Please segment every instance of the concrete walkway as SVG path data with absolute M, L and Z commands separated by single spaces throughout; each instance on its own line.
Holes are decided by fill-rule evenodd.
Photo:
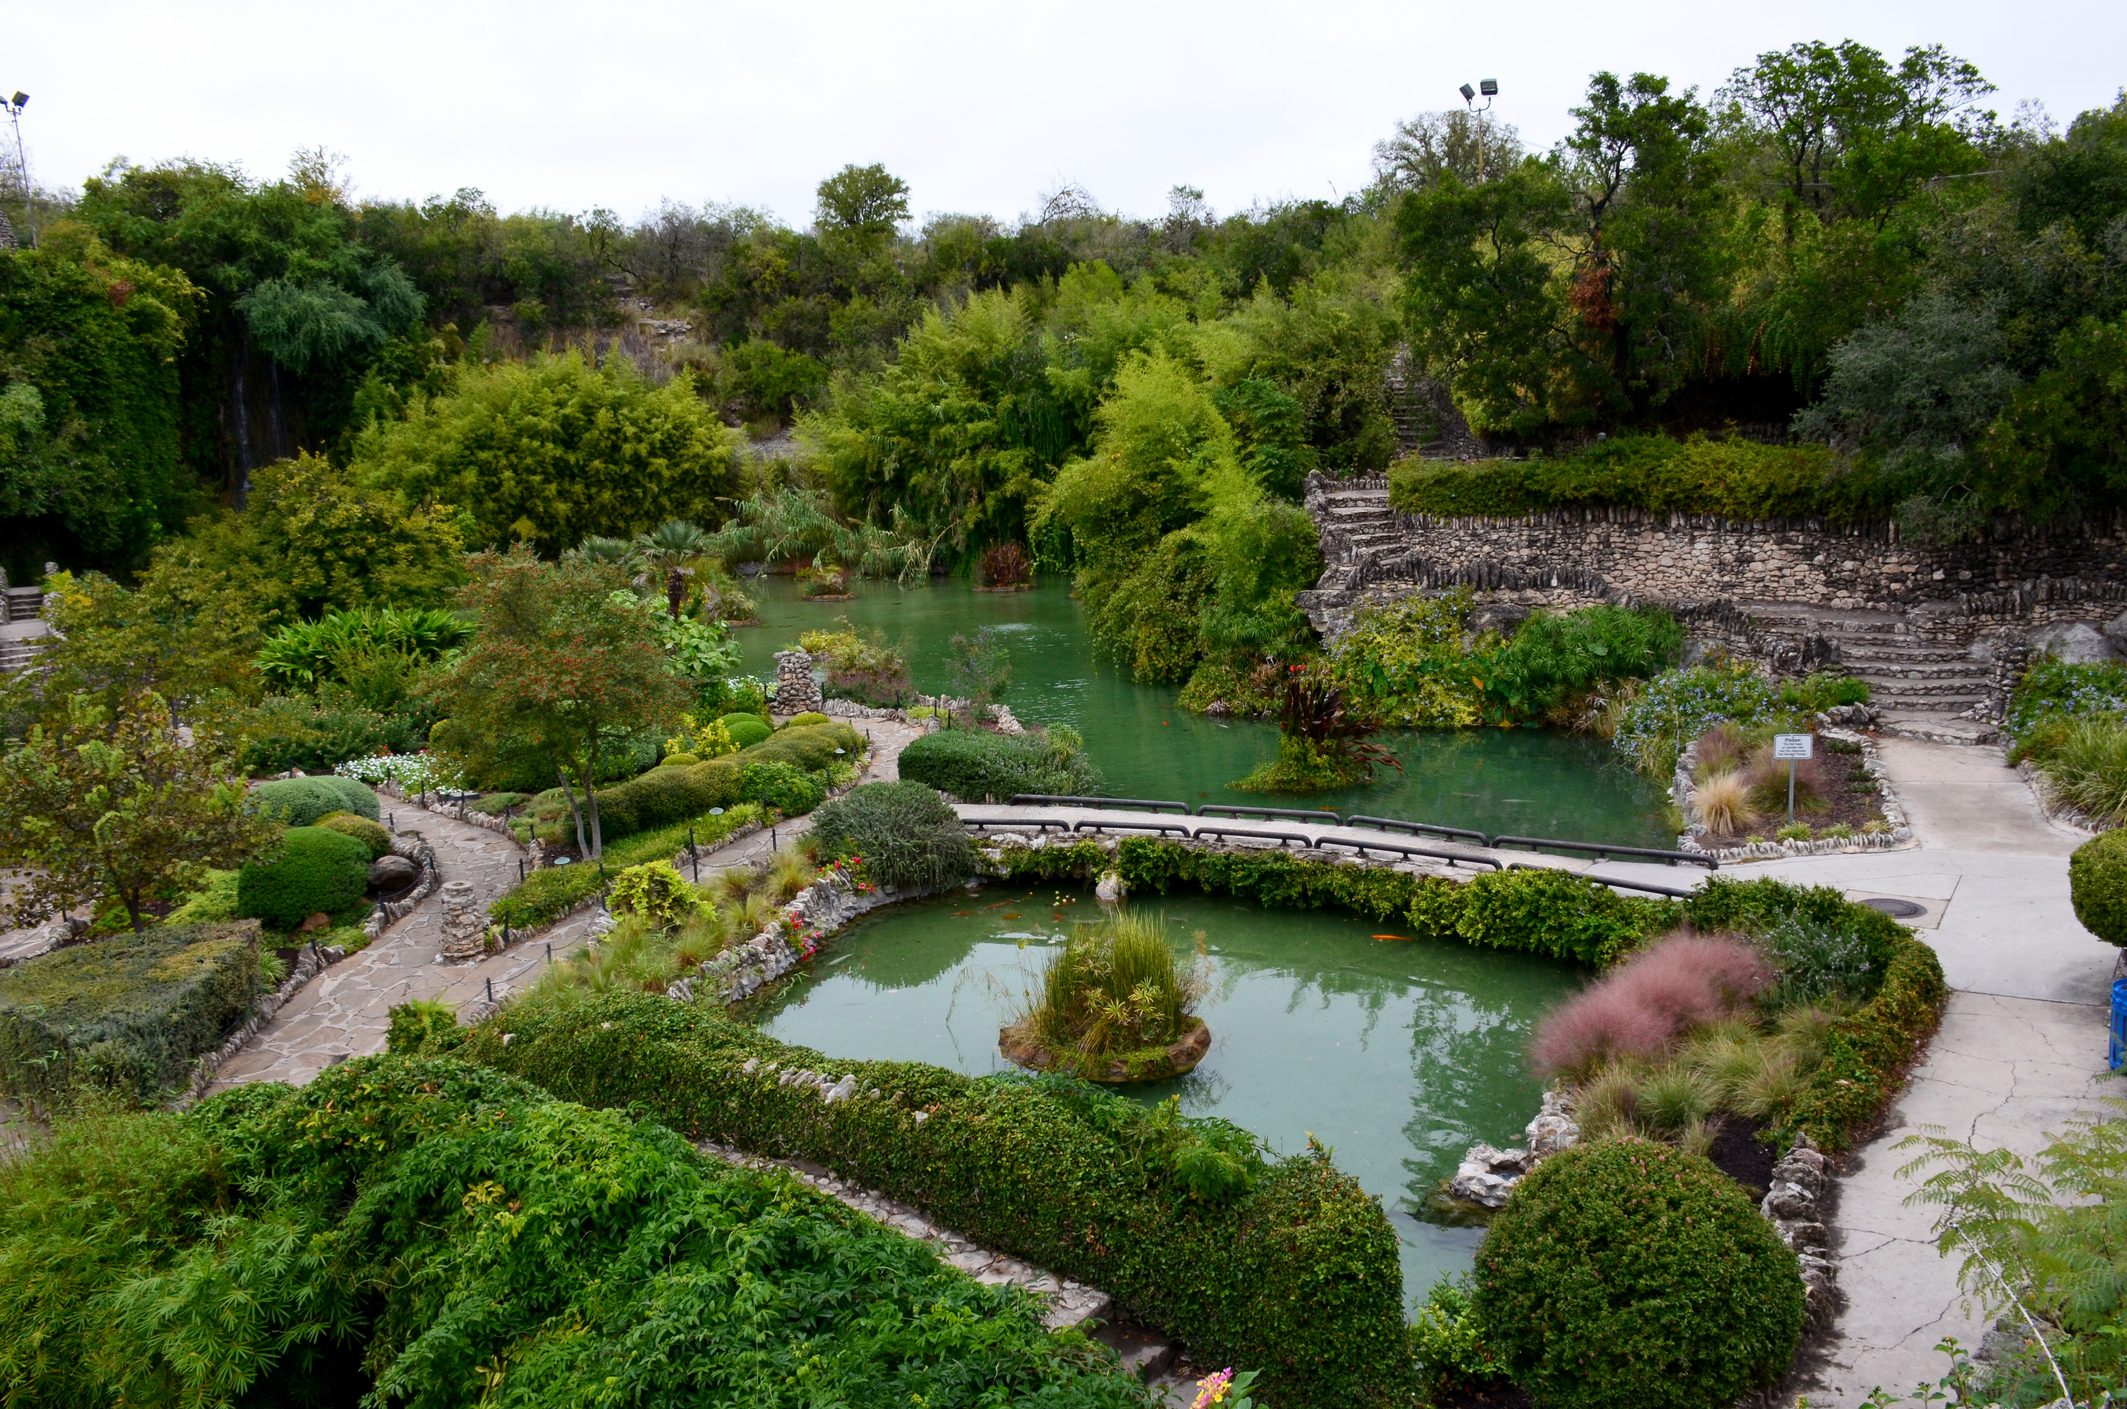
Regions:
M 299 1086 L 338 1062 L 384 1050 L 390 1008 L 415 999 L 447 1002 L 464 1012 L 492 997 L 498 1000 L 535 981 L 540 969 L 577 951 L 592 937 L 596 904 L 576 911 L 550 929 L 474 964 L 454 965 L 441 962 L 441 901 L 434 893 L 361 952 L 325 971 L 291 1000 L 218 1074 L 212 1092 L 253 1081 L 280 1081 Z M 442 879 L 470 881 L 482 909 L 517 883 L 522 849 L 510 838 L 447 815 L 387 802 L 397 810 L 402 832 L 419 832 L 434 849 Z M 808 832 L 811 818 L 802 816 L 701 855 L 702 879 L 766 861 L 776 847 Z M 923 731 L 891 721 L 854 721 L 873 738 L 862 782 L 897 779 L 899 752 Z
M 1906 806 L 1921 846 L 1898 857 L 1825 858 L 1811 863 L 1772 863 L 1747 870 L 1840 885 L 1852 895 L 1889 894 L 1925 901 L 1930 913 L 1913 922 L 1940 954 L 1952 992 L 1940 1031 L 1876 1139 L 1847 1159 L 1832 1232 L 1847 1304 L 1810 1404 L 1858 1406 L 1875 1386 L 1902 1393 L 1939 1378 L 1950 1366 L 1935 1346 L 1948 1335 L 1975 1350 L 1988 1327 L 1956 1282 L 1959 1259 L 1940 1256 L 1933 1236 L 1933 1209 L 1905 1204 L 1923 1175 L 1902 1179 L 1896 1171 L 1912 1157 L 1897 1142 L 1930 1126 L 1985 1147 L 2033 1155 L 2074 1117 L 2098 1112 L 2105 1063 L 2109 980 L 2120 951 L 2083 931 L 2069 905 L 2066 860 L 2081 838 L 2047 822 L 2021 778 L 1992 751 L 1892 739 L 1881 747 L 1887 775 Z

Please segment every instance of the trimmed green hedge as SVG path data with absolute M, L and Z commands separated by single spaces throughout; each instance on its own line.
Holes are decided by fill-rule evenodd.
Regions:
M 1114 863 L 1131 889 L 1163 892 L 1182 884 L 1275 907 L 1340 906 L 1377 920 L 1407 923 L 1415 937 L 1518 950 L 1595 966 L 1611 965 L 1652 937 L 1686 922 L 1700 929 L 1763 933 L 1789 917 L 1837 925 L 1865 939 L 1877 986 L 1865 1002 L 1834 1024 L 1824 1061 L 1811 1076 L 1786 1125 L 1770 1134 L 1783 1142 L 1805 1132 L 1822 1148 L 1842 1151 L 1874 1128 L 1938 1023 L 1948 992 L 1936 953 L 1903 926 L 1827 887 L 1802 888 L 1771 880 L 1742 882 L 1712 877 L 1686 901 L 1627 897 L 1570 872 L 1533 869 L 1482 874 L 1466 883 L 1355 864 L 1304 860 L 1276 851 L 1218 852 L 1152 838 L 1126 838 L 1118 844 Z M 1036 849 L 1007 848 L 998 854 L 1008 877 L 1087 881 L 1109 862 L 1099 843 L 1079 842 Z
M 1006 735 L 978 729 L 957 728 L 935 731 L 909 743 L 898 758 L 899 776 L 924 783 L 943 793 L 967 802 L 1004 801 L 1019 793 L 1078 795 L 1098 794 L 1102 778 L 1077 745 L 1076 735 L 1062 735 L 1054 743 L 1038 734 Z
M 2101 834 L 2078 847 L 2071 855 L 2069 869 L 2071 900 L 2077 919 L 2091 934 L 2113 945 L 2127 947 L 2127 831 L 2115 830 Z
M 391 836 L 382 824 L 350 812 L 340 811 L 327 814 L 318 820 L 316 826 L 352 837 L 364 844 L 373 861 L 391 850 Z
M 838 763 L 855 763 L 864 748 L 864 738 L 854 727 L 838 722 L 815 725 L 789 725 L 760 742 L 745 747 L 733 756 L 741 765 L 770 762 L 786 763 L 810 773 L 826 773 Z
M 359 901 L 365 888 L 371 859 L 368 846 L 360 839 L 322 826 L 297 826 L 284 832 L 279 852 L 271 859 L 245 866 L 239 873 L 237 895 L 239 916 L 259 919 L 280 930 L 292 929 L 317 912 L 333 916 Z
M 1118 846 L 1117 867 L 1129 888 L 1164 892 L 1181 883 L 1215 893 L 1239 895 L 1271 908 L 1338 906 L 1381 920 L 1397 920 L 1410 926 L 1415 937 L 1515 950 L 1597 966 L 1609 964 L 1677 921 L 1668 901 L 1627 897 L 1571 872 L 1533 869 L 1484 873 L 1467 882 L 1404 873 L 1383 867 L 1304 861 L 1276 851 L 1222 852 L 1149 838 L 1125 838 Z
M 292 827 L 310 826 L 334 811 L 348 811 L 375 822 L 381 813 L 376 795 L 369 787 L 351 777 L 319 776 L 271 781 L 255 786 L 249 796 L 259 815 Z
M 1389 470 L 1390 504 L 1403 512 L 1441 517 L 1506 517 L 1563 509 L 1622 507 L 1661 513 L 1693 513 L 1744 521 L 1809 518 L 1846 522 L 1887 517 L 1909 488 L 1870 471 L 1849 469 L 1831 449 L 1818 445 L 1776 446 L 1743 440 L 1632 435 L 1615 437 L 1569 454 L 1538 459 L 1462 461 L 1404 460 Z
M 131 1100 L 150 1100 L 186 1081 L 192 1061 L 212 1048 L 257 999 L 262 986 L 258 933 L 254 924 L 155 928 L 138 935 L 127 933 L 55 951 L 0 972 L 0 1087 L 13 1097 L 47 1108 L 65 1108 L 76 1082 L 115 1092 Z
M 642 1109 L 692 1136 L 713 1138 L 764 1154 L 815 1161 L 866 1187 L 909 1201 L 973 1240 L 1103 1288 L 1139 1317 L 1186 1342 L 1201 1361 L 1260 1369 L 1266 1395 L 1283 1409 L 1408 1404 L 1412 1387 L 1395 1235 L 1379 1205 L 1318 1151 L 1264 1164 L 1248 1137 L 1221 1122 L 1195 1122 L 1064 1080 L 968 1077 L 919 1063 L 843 1061 L 779 1043 L 714 1011 L 636 992 L 540 991 L 516 1002 L 470 1034 L 460 1053 L 587 1104 Z M 777 1075 L 796 1067 L 855 1080 L 858 1096 L 829 1104 L 810 1082 L 782 1084 Z M 1203 1165 L 1216 1164 L 1225 1177 L 1207 1185 Z
M 1538 1409 L 1703 1409 L 1734 1404 L 1745 1392 L 1774 1384 L 1791 1365 L 1806 1315 L 1798 1261 L 1743 1189 L 1706 1159 L 1653 1141 L 1625 1140 L 1578 1145 L 1540 1163 L 1493 1220 L 1478 1255 L 1473 1310 L 1488 1348 L 1503 1359 Z

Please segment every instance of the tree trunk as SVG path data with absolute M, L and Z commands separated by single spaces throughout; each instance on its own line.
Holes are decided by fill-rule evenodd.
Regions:
M 686 575 L 683 569 L 676 566 L 668 571 L 666 587 L 670 617 L 675 622 L 680 619 L 686 590 Z
M 578 843 L 579 855 L 587 857 L 591 855 L 586 837 L 583 813 L 570 786 L 566 771 L 558 761 L 556 765 L 557 776 L 570 809 Z
M 593 857 L 602 857 L 602 833 L 596 796 L 595 787 L 587 782 L 586 790 L 589 806 L 589 815 Z

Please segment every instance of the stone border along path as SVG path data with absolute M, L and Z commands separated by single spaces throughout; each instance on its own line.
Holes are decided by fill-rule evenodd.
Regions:
M 1858 1406 L 1876 1385 L 1902 1394 L 1947 1372 L 1950 1362 L 1935 1347 L 1947 1335 L 1975 1351 L 1989 1325 L 1961 1292 L 1957 1259 L 1938 1255 L 1931 1209 L 1904 1203 L 1920 1182 L 1896 1172 L 1910 1157 L 1896 1143 L 1930 1125 L 1985 1147 L 2006 1147 L 2029 1158 L 2073 1117 L 2098 1113 L 2104 1092 L 2127 1093 L 2105 1077 L 2109 980 L 2121 952 L 2087 933 L 2074 918 L 2067 886 L 2067 857 L 2083 837 L 2048 821 L 2026 782 L 1995 749 L 1878 736 L 1882 765 L 1910 819 L 1917 845 L 1906 850 L 1813 856 L 1724 865 L 1719 874 L 1836 887 L 1855 900 L 1890 897 L 1916 901 L 1927 913 L 1906 922 L 1937 951 L 1951 990 L 1940 1031 L 1887 1114 L 1882 1134 L 1844 1157 L 1830 1236 L 1847 1308 L 1806 1367 L 1804 1390 L 1812 1406 Z M 1442 842 L 1440 848 L 1680 889 L 1703 884 L 1707 874 L 1695 868 L 1494 852 Z M 1056 807 L 966 807 L 975 816 L 1197 824 L 1206 819 Z M 1281 821 L 1260 824 L 1326 837 L 1365 838 L 1352 829 Z M 1441 870 L 1440 862 L 1419 862 L 1408 869 Z
M 579 909 L 531 938 L 471 965 L 440 963 L 442 913 L 440 889 L 364 949 L 333 967 L 291 999 L 243 1050 L 223 1064 L 209 1092 L 255 1081 L 281 1081 L 298 1086 L 341 1060 L 383 1051 L 390 1008 L 417 999 L 448 1002 L 466 1017 L 487 1002 L 490 982 L 497 1000 L 531 981 L 548 963 L 574 952 L 592 937 L 600 910 L 596 902 Z M 398 813 L 402 832 L 419 833 L 435 851 L 442 879 L 468 881 L 480 910 L 517 883 L 522 848 L 506 835 L 398 800 L 384 799 L 382 805 Z M 772 837 L 797 837 L 810 829 L 810 817 L 802 817 L 745 837 L 701 856 L 703 878 L 756 864 L 773 853 Z M 860 782 L 898 779 L 897 755 L 922 729 L 892 721 L 865 721 L 872 735 L 872 750 Z

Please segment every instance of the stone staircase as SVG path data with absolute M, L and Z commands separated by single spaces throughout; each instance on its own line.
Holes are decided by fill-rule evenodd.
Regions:
M 1824 609 L 1796 603 L 1741 603 L 1739 608 L 1769 628 L 1821 636 L 1837 645 L 1837 668 L 1870 684 L 1873 706 L 1884 716 L 1901 721 L 1925 715 L 1929 724 L 1964 723 L 1950 718 L 1993 703 L 1994 685 L 1991 666 L 1960 641 L 1956 623 L 1939 613 Z M 1987 727 L 1937 729 L 1963 741 Z

